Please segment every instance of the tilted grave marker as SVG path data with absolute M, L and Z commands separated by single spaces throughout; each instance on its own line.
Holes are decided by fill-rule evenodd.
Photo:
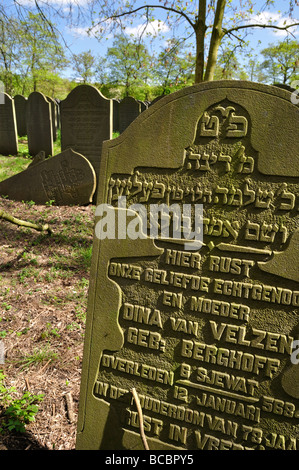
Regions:
M 141 111 L 141 106 L 140 102 L 136 100 L 132 97 L 128 96 L 121 100 L 120 104 L 119 105 L 119 129 L 120 133 L 124 132 L 125 129 L 140 115 Z
M 299 331 L 298 200 L 299 153 L 298 142 L 299 107 L 292 103 L 289 91 L 248 82 L 222 81 L 202 84 L 173 93 L 151 107 L 117 139 L 105 143 L 103 148 L 97 204 L 84 351 L 77 440 L 77 449 L 143 450 L 138 412 L 131 390 L 136 389 L 142 407 L 144 428 L 150 450 L 298 449 L 299 440 L 298 335 Z M 198 250 L 197 231 L 186 240 L 166 234 L 167 208 L 183 208 L 184 222 L 189 222 L 185 208 L 203 204 L 203 246 Z M 164 205 L 164 212 L 158 237 L 152 238 L 153 208 Z M 196 213 L 190 212 L 193 229 Z
M 17 128 L 17 132 L 19 136 L 26 136 L 27 134 L 26 114 L 28 113 L 26 111 L 28 99 L 25 97 L 21 95 L 15 95 L 14 98 L 15 111 L 16 115 Z
M 91 162 L 98 178 L 99 173 L 100 161 L 103 141 L 108 140 L 112 138 L 113 116 L 113 106 L 112 101 L 104 97 L 95 87 L 88 85 L 79 85 L 70 92 L 66 99 L 60 102 L 61 141 L 61 150 L 71 148 L 85 156 Z
M 90 203 L 94 194 L 96 185 L 96 179 L 94 170 L 91 164 L 85 157 L 70 149 L 65 151 L 48 159 L 44 159 L 42 152 L 37 156 L 36 161 L 40 155 L 40 162 L 29 165 L 27 169 L 1 182 L 0 183 L 0 195 L 16 201 L 33 201 L 37 204 L 44 204 L 51 201 L 56 205 L 82 205 Z
M 51 104 L 43 94 L 39 92 L 33 92 L 28 96 L 27 113 L 27 127 L 28 147 L 30 155 L 35 156 L 41 151 L 44 151 L 46 156 L 53 156 L 53 135 L 51 111 Z
M 18 152 L 18 147 L 17 132 L 15 111 L 13 99 L 6 93 L 0 91 L 0 154 L 5 155 L 16 155 Z

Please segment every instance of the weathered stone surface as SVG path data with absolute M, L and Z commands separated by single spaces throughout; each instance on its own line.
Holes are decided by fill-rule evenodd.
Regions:
M 17 132 L 19 136 L 26 136 L 27 134 L 27 129 L 26 118 L 27 110 L 26 112 L 27 106 L 27 102 L 28 102 L 27 98 L 21 95 L 15 95 L 14 98 L 14 102 L 16 118 L 17 128 Z
M 33 92 L 28 96 L 27 111 L 27 127 L 28 147 L 30 155 L 37 155 L 41 150 L 45 152 L 46 156 L 53 156 L 53 135 L 51 113 L 51 104 L 43 94 L 39 92 Z
M 98 178 L 99 171 L 103 140 L 108 140 L 112 138 L 113 114 L 113 107 L 112 100 L 106 99 L 95 87 L 88 85 L 80 85 L 71 91 L 67 98 L 60 103 L 61 137 L 61 146 L 62 150 L 71 148 L 85 156 L 91 162 Z
M 298 346 L 294 347 L 299 331 L 298 239 L 299 161 L 298 137 L 299 107 L 292 104 L 289 92 L 275 87 L 236 81 L 221 81 L 201 84 L 167 96 L 143 113 L 120 137 L 104 144 L 98 189 L 96 216 L 81 386 L 77 442 L 77 449 L 143 449 L 136 406 L 132 399 L 132 387 L 138 392 L 143 412 L 145 432 L 150 450 L 267 449 L 298 449 L 299 435 Z M 169 207 L 188 205 L 193 211 L 198 203 L 203 205 L 203 246 L 199 250 L 192 238 L 188 241 L 166 237 L 160 233 L 158 238 L 151 238 L 149 213 L 152 204 Z M 115 219 L 116 236 L 99 240 L 99 224 Z M 101 209 L 105 203 L 116 208 L 107 217 Z M 145 221 L 139 206 L 138 217 L 136 203 L 148 214 Z M 119 198 L 125 196 L 124 205 L 117 206 Z
M 20 201 L 33 201 L 37 204 L 44 204 L 52 200 L 54 205 L 83 205 L 91 202 L 96 186 L 96 180 L 95 173 L 92 166 L 85 157 L 70 149 L 66 151 L 30 166 L 25 170 L 14 176 L 0 182 L 0 194 L 13 200 Z
M 140 102 L 136 100 L 132 97 L 126 97 L 120 102 L 119 107 L 119 130 L 121 134 L 140 114 L 141 112 L 141 106 Z
M 6 93 L 0 93 L 0 144 L 0 154 L 5 155 L 16 155 L 18 152 L 18 148 L 17 133 L 15 111 L 13 99 Z

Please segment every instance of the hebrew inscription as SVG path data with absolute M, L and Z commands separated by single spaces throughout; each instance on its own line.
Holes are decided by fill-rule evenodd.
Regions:
M 199 249 L 185 249 L 183 243 L 161 234 L 152 242 L 158 253 L 146 248 L 143 252 L 132 239 L 132 255 L 124 257 L 121 250 L 111 250 L 105 267 L 107 278 L 118 289 L 119 301 L 115 322 L 121 345 L 114 350 L 106 349 L 100 354 L 91 392 L 96 402 L 106 404 L 118 418 L 121 430 L 110 432 L 109 436 L 119 436 L 121 448 L 142 448 L 139 432 L 139 418 L 131 391 L 134 386 L 138 392 L 144 416 L 144 428 L 151 449 L 238 450 L 257 449 L 276 450 L 299 450 L 299 413 L 298 364 L 295 347 L 299 332 L 298 200 L 299 194 L 298 179 L 294 177 L 268 176 L 258 172 L 259 147 L 252 144 L 253 119 L 247 108 L 232 100 L 225 98 L 210 105 L 199 115 L 194 131 L 194 140 L 184 149 L 181 168 L 174 169 L 151 167 L 137 167 L 128 175 L 113 173 L 107 181 L 106 202 L 116 208 L 120 198 L 125 198 L 127 211 L 134 204 L 142 204 L 147 212 L 147 222 L 143 228 L 150 238 L 150 204 L 203 204 L 203 246 Z M 108 445 L 104 437 L 103 449 Z

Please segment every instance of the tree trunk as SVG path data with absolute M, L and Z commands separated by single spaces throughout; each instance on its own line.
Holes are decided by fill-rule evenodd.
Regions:
M 214 21 L 209 51 L 208 58 L 207 66 L 204 79 L 206 81 L 212 81 L 214 77 L 216 63 L 217 61 L 218 50 L 222 40 L 223 36 L 222 24 L 223 22 L 224 13 L 226 5 L 226 0 L 218 0 L 217 3 Z
M 206 24 L 206 0 L 199 0 L 198 9 L 198 19 L 195 25 L 196 43 L 196 58 L 195 79 L 195 83 L 199 83 L 203 81 L 204 76 L 205 56 L 204 51 L 205 53 L 205 35 L 207 27 Z
M 207 0 L 198 0 L 198 18 L 194 28 L 196 37 L 196 53 L 195 76 L 195 83 L 199 83 L 203 81 L 205 65 L 205 36 L 207 28 L 206 23 Z

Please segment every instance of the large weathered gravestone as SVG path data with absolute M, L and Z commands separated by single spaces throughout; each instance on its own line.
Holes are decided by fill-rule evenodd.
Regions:
M 17 132 L 19 136 L 26 136 L 27 134 L 26 114 L 27 102 L 28 102 L 27 98 L 22 95 L 15 95 L 14 98 L 14 102 L 16 118 L 17 126 Z
M 13 99 L 6 93 L 1 92 L 0 95 L 0 154 L 5 155 L 16 155 L 18 152 L 18 146 L 17 133 L 15 111 Z
M 94 194 L 96 185 L 96 179 L 93 167 L 85 157 L 70 149 L 45 160 L 41 158 L 40 162 L 30 166 L 25 170 L 1 182 L 0 183 L 0 195 L 16 201 L 33 201 L 37 204 L 44 204 L 51 201 L 56 205 L 82 205 L 90 203 Z
M 41 151 L 44 151 L 47 157 L 53 155 L 53 136 L 51 112 L 51 104 L 43 94 L 39 92 L 33 92 L 28 96 L 27 111 L 27 132 L 29 153 L 34 156 Z
M 67 98 L 60 103 L 61 137 L 61 146 L 62 150 L 70 148 L 82 154 L 91 162 L 98 178 L 99 171 L 103 140 L 108 140 L 112 138 L 113 114 L 113 106 L 112 101 L 105 98 L 95 87 L 88 85 L 80 85 L 71 91 Z
M 299 330 L 298 195 L 299 157 L 298 138 L 299 108 L 291 103 L 291 94 L 285 90 L 247 82 L 221 81 L 198 85 L 170 95 L 151 107 L 120 137 L 104 144 L 99 181 L 82 376 L 77 441 L 77 449 L 143 449 L 138 412 L 132 390 L 136 389 L 142 409 L 144 429 L 150 450 L 267 449 L 299 449 L 299 393 L 298 336 Z M 167 235 L 167 208 L 178 216 L 177 207 L 183 211 L 184 233 L 188 234 L 186 223 L 191 221 L 190 241 Z M 203 204 L 203 226 L 196 225 L 195 210 Z M 163 219 L 153 219 L 154 208 L 163 207 Z M 151 229 L 159 220 L 162 232 L 153 238 Z M 203 234 L 203 247 L 198 247 L 201 227 Z
M 128 96 L 121 100 L 121 101 L 119 105 L 119 130 L 121 134 L 140 114 L 141 112 L 141 106 L 140 102 L 136 100 L 132 97 Z

